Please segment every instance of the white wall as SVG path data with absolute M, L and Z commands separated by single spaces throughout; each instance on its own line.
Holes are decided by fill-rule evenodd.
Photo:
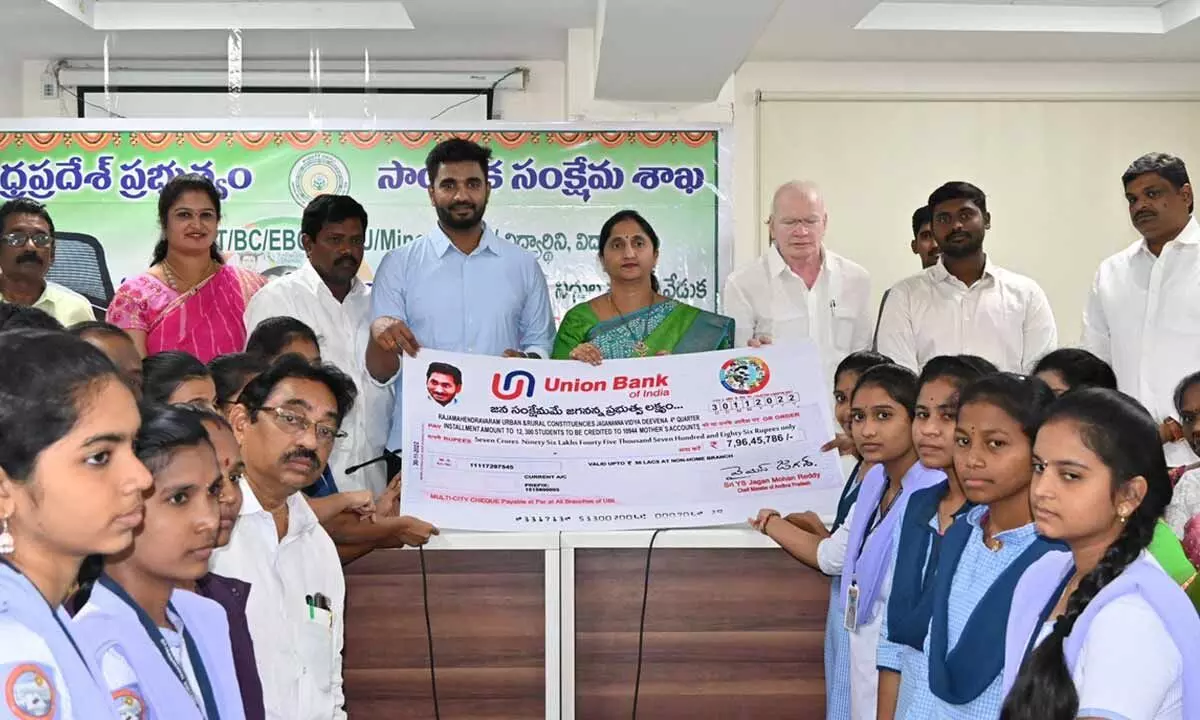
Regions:
M 771 148 L 757 148 L 756 98 L 758 93 L 787 93 L 814 99 L 906 98 L 975 99 L 1078 97 L 1126 99 L 1138 97 L 1193 99 L 1200 97 L 1200 64 L 1194 63 L 831 63 L 750 63 L 744 64 L 735 77 L 734 133 L 736 148 L 734 203 L 735 227 L 735 265 L 744 264 L 763 251 L 767 242 L 764 223 L 769 211 L 771 187 L 758 194 L 758 153 L 771 153 Z M 857 212 L 860 208 L 830 208 L 831 223 L 835 223 L 837 212 Z M 805 168 L 796 167 L 794 177 L 806 178 Z M 1200 169 L 1200 158 L 1192 162 Z
M 5 61 L 0 61 L 0 118 L 11 117 L 21 117 L 22 111 L 23 77 L 20 63 Z
M 1133 101 L 1132 109 L 1154 114 L 1146 100 L 1200 101 L 1200 63 L 746 63 L 736 75 L 735 115 L 735 266 L 748 262 L 767 248 L 766 221 L 773 187 L 787 177 L 823 181 L 821 169 L 800 167 L 780 169 L 779 150 L 763 145 L 765 108 L 793 105 L 793 119 L 806 105 L 769 100 L 939 100 L 943 101 L 1036 100 L 1094 100 Z M 1055 306 L 1062 345 L 1078 342 L 1080 311 L 1098 259 L 1137 237 L 1128 224 L 1116 179 L 1105 185 L 1099 177 L 1086 195 L 1101 204 L 1085 220 L 1104 223 L 1104 234 L 1088 237 L 1079 223 L 1055 239 L 1067 245 L 1052 252 L 1006 258 L 1005 233 L 1014 233 L 1013 224 L 1030 223 L 1029 233 L 1047 232 L 1049 227 L 1017 209 L 1006 218 L 1001 208 L 992 206 L 994 223 L 1005 223 L 996 235 L 999 260 L 1040 280 Z M 882 198 L 877 192 L 903 196 L 911 204 L 912 188 L 904 183 L 928 168 L 886 167 L 894 182 L 888 183 L 876 162 L 871 179 L 857 188 L 844 182 L 848 171 L 828 177 L 831 193 L 841 200 L 830 205 L 830 245 L 838 246 L 838 228 L 853 229 L 881 224 L 880 218 L 864 218 L 862 214 L 897 205 L 893 196 Z M 1176 152 L 1200 169 L 1200 157 L 1191 157 L 1186 130 L 1176 126 L 1176 135 L 1141 132 L 1137 123 L 1088 123 L 1081 132 L 1096 137 L 1111 131 L 1114 142 L 1104 142 L 1105 178 L 1115 178 L 1138 153 L 1154 150 Z M 894 280 L 918 268 L 912 258 L 897 248 L 892 259 L 862 250 L 863 238 L 849 237 L 847 254 L 870 268 L 875 264 L 876 297 Z M 1022 185 L 1011 176 L 992 188 L 1011 186 L 1021 201 L 1044 215 L 1061 208 L 1060 197 L 1027 197 L 1035 185 L 1044 190 L 1046 182 Z M 900 242 L 911 234 L 907 213 L 893 212 L 895 228 L 886 231 Z M 1029 171 L 1044 174 L 1066 159 L 1041 155 Z M 1000 141 L 1005 132 L 987 133 L 980 126 L 976 142 Z M 836 126 L 837 143 L 854 142 L 846 136 L 849 122 Z M 1050 268 L 1056 262 L 1074 262 L 1070 272 L 1056 273 Z M 1063 151 L 1069 156 L 1078 138 L 1064 134 Z M 1156 139 L 1176 136 L 1184 139 L 1155 148 Z M 1178 109 L 1169 119 L 1179 126 L 1187 114 Z M 820 154 L 826 167 L 838 167 L 828 152 Z M 800 156 L 790 140 L 785 148 L 792 157 Z M 863 103 L 865 113 L 885 106 Z M 896 155 L 912 155 L 909 148 L 898 148 Z M 1171 113 L 1172 103 L 1154 103 Z M 971 158 L 973 148 L 953 159 Z M 1157 129 L 1170 122 L 1155 122 L 1147 128 Z M 1120 145 L 1120 159 L 1109 152 Z M 779 138 L 781 130 L 775 122 L 772 132 Z M 819 124 L 797 120 L 794 125 Z M 987 167 L 974 172 L 987 175 Z M 822 103 L 812 104 L 815 113 Z
M 517 61 L 513 63 L 530 69 L 529 82 L 523 91 L 497 90 L 494 100 L 494 111 L 501 119 L 514 121 L 527 120 L 565 120 L 566 74 L 565 63 L 557 61 Z M 30 60 L 20 64 L 18 81 L 12 85 L 19 89 L 17 106 L 9 115 L 29 118 L 44 117 L 76 117 L 76 102 L 69 92 L 62 92 L 60 98 L 48 100 L 41 98 L 40 89 L 48 62 L 43 60 Z M 4 109 L 4 97 L 0 95 L 0 110 Z M 3 66 L 0 66 L 0 81 L 3 80 Z M 0 118 L 6 115 L 0 112 Z

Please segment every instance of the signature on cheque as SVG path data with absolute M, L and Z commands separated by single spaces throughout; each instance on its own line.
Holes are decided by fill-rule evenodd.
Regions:
M 816 468 L 816 463 L 808 456 L 803 456 L 797 459 L 782 459 L 773 462 L 769 461 L 749 466 L 734 465 L 721 468 L 721 472 L 725 474 L 727 480 L 750 477 L 767 473 L 771 473 Z

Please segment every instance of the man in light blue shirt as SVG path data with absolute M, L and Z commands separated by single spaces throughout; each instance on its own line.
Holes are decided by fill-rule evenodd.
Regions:
M 482 221 L 490 192 L 487 171 L 491 150 L 464 139 L 454 138 L 439 143 L 426 158 L 430 198 L 438 217 L 438 227 L 410 244 L 387 253 L 377 271 L 372 292 L 371 339 L 366 352 L 366 367 L 374 379 L 383 384 L 392 380 L 400 370 L 400 352 L 414 356 L 420 347 L 476 354 L 548 358 L 554 337 L 554 321 L 545 277 L 534 255 L 501 238 Z M 401 394 L 397 388 L 388 442 L 389 449 L 397 450 L 402 446 Z

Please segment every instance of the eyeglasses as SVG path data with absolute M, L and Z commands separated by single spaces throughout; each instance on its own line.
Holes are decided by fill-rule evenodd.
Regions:
M 811 229 L 819 226 L 822 222 L 822 218 L 818 217 L 809 217 L 797 218 L 785 217 L 780 220 L 780 224 L 789 228 L 801 225 L 807 229 Z
M 316 422 L 296 413 L 282 408 L 266 406 L 260 406 L 258 410 L 271 412 L 279 428 L 289 435 L 298 436 L 305 434 L 311 428 L 315 427 L 317 441 L 323 445 L 332 445 L 336 440 L 345 438 L 348 434 L 327 423 Z
M 36 233 L 32 234 L 13 232 L 4 235 L 0 237 L 7 246 L 12 247 L 21 247 L 32 241 L 35 246 L 39 248 L 47 248 L 53 245 L 54 240 L 54 236 L 46 233 Z

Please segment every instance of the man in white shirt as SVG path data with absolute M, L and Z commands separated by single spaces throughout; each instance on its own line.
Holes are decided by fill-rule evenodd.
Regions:
M 90 302 L 83 296 L 63 286 L 45 279 L 55 257 L 55 239 L 53 222 L 45 206 L 38 202 L 25 198 L 19 198 L 0 204 L 0 301 L 36 308 L 49 314 L 65 327 L 96 319 Z
M 364 207 L 347 195 L 321 195 L 311 201 L 304 211 L 301 227 L 301 243 L 309 260 L 298 270 L 267 285 L 254 296 L 244 314 L 248 336 L 266 319 L 282 315 L 300 320 L 318 335 L 322 360 L 332 363 L 353 379 L 359 392 L 357 402 L 342 426 L 348 436 L 337 442 L 329 461 L 336 485 L 341 491 L 368 490 L 377 497 L 385 490 L 388 480 L 385 463 L 377 462 L 348 473 L 347 469 L 379 457 L 385 448 L 393 399 L 392 388 L 375 382 L 367 371 L 364 360 L 370 337 L 371 289 L 357 278 L 363 259 L 368 217 Z
M 871 346 L 873 309 L 870 302 L 870 277 L 863 267 L 827 249 L 823 243 L 828 219 L 824 201 L 817 186 L 810 182 L 789 182 L 776 190 L 768 223 L 772 246 L 759 259 L 732 274 L 726 283 L 723 295 L 723 313 L 736 321 L 736 345 L 755 345 L 765 342 L 783 343 L 791 340 L 810 339 L 819 347 L 826 370 L 825 380 L 830 383 L 837 364 L 849 353 Z
M 1143 238 L 1103 261 L 1097 271 L 1084 313 L 1082 345 L 1112 365 L 1120 390 L 1137 398 L 1158 419 L 1169 465 L 1186 465 L 1198 459 L 1184 440 L 1182 429 L 1174 416 L 1173 394 L 1178 381 L 1200 367 L 1200 227 L 1193 215 L 1193 192 L 1183 160 L 1167 154 L 1151 153 L 1134 160 L 1122 177 L 1132 224 Z
M 922 205 L 915 210 L 911 219 L 913 237 L 910 243 L 910 248 L 913 253 L 918 256 L 921 262 L 922 269 L 927 269 L 938 263 L 940 256 L 932 229 L 931 212 L 928 205 Z M 874 351 L 878 346 L 878 322 L 881 317 L 891 291 L 890 289 L 885 290 L 881 298 L 872 345 Z
M 1040 357 L 1057 347 L 1057 330 L 1051 307 L 1043 290 L 1034 280 L 996 266 L 983 252 L 983 241 L 991 223 L 984 192 L 967 182 L 949 182 L 937 189 L 929 198 L 933 231 L 942 261 L 896 284 L 890 291 L 879 321 L 877 351 L 918 372 L 929 359 L 938 355 L 971 354 L 984 357 L 1005 372 L 1029 372 Z
M 343 618 L 345 603 L 345 582 L 336 548 L 300 493 L 328 459 L 344 419 L 353 407 L 356 394 L 352 380 L 331 365 L 313 365 L 297 355 L 286 355 L 245 386 L 229 416 L 240 446 L 247 489 L 229 544 L 213 552 L 211 571 L 251 583 L 246 613 L 269 720 L 341 720 L 345 718 L 342 672 Z

